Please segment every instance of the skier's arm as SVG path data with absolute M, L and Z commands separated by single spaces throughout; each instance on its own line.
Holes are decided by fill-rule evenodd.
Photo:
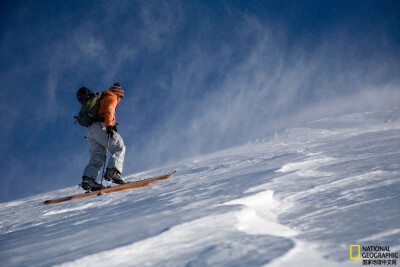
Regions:
M 106 96 L 105 103 L 105 110 L 104 114 L 105 126 L 113 126 L 115 123 L 115 111 L 118 103 L 117 101 L 117 97 L 112 96 L 110 95 L 111 96 Z

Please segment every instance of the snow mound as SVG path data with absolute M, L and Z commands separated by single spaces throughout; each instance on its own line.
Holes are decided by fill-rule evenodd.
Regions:
M 246 207 L 235 214 L 238 221 L 237 229 L 251 235 L 271 235 L 283 237 L 291 237 L 297 235 L 298 232 L 278 223 L 277 222 L 277 215 L 271 210 L 279 205 L 273 198 L 273 191 L 267 190 L 268 191 L 261 192 L 251 196 L 227 202 L 223 205 L 236 205 L 240 204 Z

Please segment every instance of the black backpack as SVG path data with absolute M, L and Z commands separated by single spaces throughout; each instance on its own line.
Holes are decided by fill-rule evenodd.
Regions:
M 97 115 L 97 111 L 102 94 L 100 93 L 94 93 L 89 89 L 85 87 L 81 87 L 77 92 L 77 99 L 82 105 L 82 106 L 78 115 L 79 116 L 74 116 L 74 117 L 79 124 L 80 125 L 84 127 L 87 127 L 93 124 L 98 119 Z

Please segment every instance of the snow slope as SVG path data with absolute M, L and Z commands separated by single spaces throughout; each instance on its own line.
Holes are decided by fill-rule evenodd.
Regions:
M 0 266 L 255 266 L 361 266 L 361 260 L 349 260 L 349 244 L 388 245 L 392 251 L 400 251 L 400 130 L 400 122 L 392 119 L 386 124 L 384 114 L 375 112 L 355 114 L 312 122 L 301 128 L 288 129 L 264 140 L 179 163 L 173 166 L 127 176 L 129 181 L 161 175 L 176 168 L 178 174 L 167 180 L 159 181 L 148 187 L 50 205 L 37 205 L 44 200 L 78 193 L 77 186 L 16 201 L 0 204 Z

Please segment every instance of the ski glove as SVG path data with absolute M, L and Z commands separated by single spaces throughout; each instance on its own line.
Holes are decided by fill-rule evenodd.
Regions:
M 109 138 L 113 138 L 114 134 L 114 132 L 117 132 L 117 130 L 116 126 L 107 126 L 106 128 L 106 132 Z

